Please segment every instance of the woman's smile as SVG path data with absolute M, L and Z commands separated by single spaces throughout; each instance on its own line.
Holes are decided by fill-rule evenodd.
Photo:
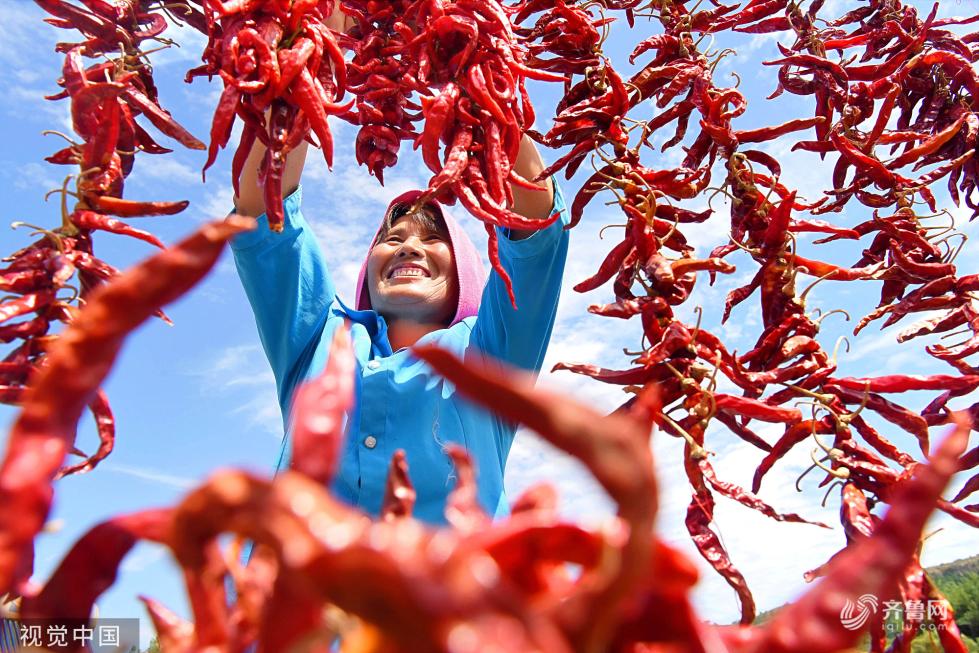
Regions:
M 431 278 L 431 275 L 427 269 L 416 263 L 404 262 L 395 264 L 391 269 L 387 276 L 388 280 L 401 279 L 410 280 L 425 277 Z

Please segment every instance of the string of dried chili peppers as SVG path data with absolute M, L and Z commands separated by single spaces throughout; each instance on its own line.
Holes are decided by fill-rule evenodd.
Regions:
M 79 6 L 64 0 L 37 0 L 37 4 L 53 17 L 44 20 L 59 28 L 79 30 L 83 41 L 57 43 L 56 50 L 64 54 L 60 92 L 46 98 L 53 101 L 68 99 L 74 137 L 51 131 L 69 142 L 67 146 L 45 159 L 52 164 L 77 166 L 77 172 L 66 179 L 63 187 L 50 193 L 61 193 L 60 225 L 50 229 L 15 223 L 35 229 L 40 239 L 4 258 L 0 274 L 0 342 L 15 344 L 0 364 L 0 402 L 19 405 L 34 374 L 45 364 L 46 352 L 57 339 L 57 324 L 69 324 L 92 290 L 118 273 L 115 268 L 94 255 L 92 233 L 99 231 L 128 236 L 161 248 L 165 245 L 153 235 L 118 218 L 174 214 L 186 208 L 187 202 L 134 201 L 123 198 L 124 180 L 133 168 L 136 152 L 160 154 L 172 151 L 158 144 L 138 120 L 141 116 L 161 133 L 194 150 L 205 147 L 161 108 L 151 68 L 144 52 L 147 43 L 170 44 L 162 35 L 168 24 L 163 13 L 171 10 L 191 21 L 195 15 L 192 9 L 177 2 L 165 4 L 156 0 L 90 0 Z M 59 475 L 89 471 L 112 451 L 115 435 L 114 418 L 105 394 L 100 392 L 87 403 L 96 423 L 100 446 L 91 456 L 72 448 L 83 460 L 65 467 Z M 75 200 L 70 209 L 69 196 Z

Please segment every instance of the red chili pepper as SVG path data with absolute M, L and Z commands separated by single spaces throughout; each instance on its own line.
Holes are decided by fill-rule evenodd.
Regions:
M 478 532 L 486 529 L 491 520 L 479 503 L 475 473 L 470 458 L 463 448 L 456 445 L 449 445 L 447 453 L 453 463 L 457 478 L 455 487 L 446 500 L 445 512 L 446 520 L 456 530 L 464 534 Z
M 704 477 L 714 490 L 732 499 L 777 521 L 809 524 L 829 529 L 830 527 L 825 524 L 808 520 L 794 513 L 779 513 L 773 508 L 754 494 L 734 484 L 718 479 L 713 468 L 706 459 L 699 459 L 697 463 Z
M 218 102 L 211 128 L 211 140 L 208 150 L 208 156 L 202 170 L 202 176 L 217 158 L 218 150 L 226 145 L 231 133 L 231 128 L 235 114 L 235 106 L 239 100 L 241 94 L 235 86 L 229 84 L 224 90 Z
M 79 463 L 64 467 L 56 475 L 55 480 L 76 473 L 84 473 L 94 469 L 97 464 L 108 456 L 114 448 L 115 440 L 115 420 L 107 399 L 103 391 L 99 390 L 88 404 L 89 409 L 94 417 L 99 438 L 99 445 L 95 453 Z
M 756 493 L 759 491 L 762 479 L 778 460 L 796 445 L 804 441 L 814 434 L 825 434 L 834 432 L 834 428 L 829 418 L 823 418 L 819 420 L 803 420 L 789 426 L 785 432 L 773 446 L 771 451 L 761 462 L 754 473 L 752 485 L 752 492 Z
M 68 217 L 77 228 L 92 230 L 101 230 L 117 234 L 129 236 L 149 243 L 164 250 L 166 246 L 157 238 L 148 232 L 134 228 L 118 220 L 91 211 L 77 210 Z M 142 204 L 160 205 L 165 203 L 156 202 L 152 203 L 139 203 L 133 202 L 129 205 Z M 189 202 L 179 202 L 185 207 Z M 127 202 L 125 199 L 118 202 Z M 99 203 L 104 207 L 104 203 Z M 112 204 L 107 208 L 112 208 Z
M 446 154 L 445 163 L 430 181 L 429 186 L 433 195 L 437 196 L 446 189 L 457 183 L 470 163 L 469 149 L 473 139 L 473 131 L 460 126 L 455 132 L 450 146 Z
M 763 401 L 716 392 L 713 396 L 717 410 L 731 412 L 749 418 L 769 422 L 796 423 L 802 420 L 801 412 L 797 409 L 769 405 Z
M 176 140 L 189 149 L 198 150 L 205 150 L 205 145 L 172 119 L 171 115 L 133 86 L 128 86 L 124 92 L 124 99 L 135 112 L 142 113 L 158 130 Z
M 86 195 L 86 202 L 93 210 L 98 212 L 123 217 L 135 217 L 159 215 L 172 215 L 183 211 L 190 203 L 185 200 L 174 202 L 148 202 L 128 200 L 104 195 Z M 98 222 L 93 216 L 98 214 L 84 212 L 89 216 L 81 219 Z M 91 227 L 111 231 L 107 226 Z
M 385 521 L 389 521 L 411 517 L 416 499 L 416 492 L 410 480 L 408 473 L 408 467 L 404 450 L 399 449 L 395 453 L 390 464 L 386 487 L 379 518 Z
M 963 376 L 939 375 L 924 376 L 918 375 L 888 375 L 890 376 L 867 378 L 856 378 L 850 377 L 833 379 L 831 384 L 844 388 L 861 391 L 892 393 L 916 390 L 949 390 L 970 392 L 979 386 L 979 375 Z
M 293 438 L 290 468 L 324 485 L 329 485 L 335 473 L 343 441 L 346 413 L 352 408 L 354 397 L 354 378 L 356 362 L 347 328 L 343 325 L 334 334 L 330 349 L 327 367 L 319 377 L 299 387 L 295 394 L 292 413 L 298 416 L 292 428 Z
M 328 103 L 323 101 L 322 93 L 317 91 L 318 80 L 311 76 L 307 69 L 303 68 L 294 82 L 291 98 L 305 114 L 310 124 L 311 128 L 318 138 L 328 168 L 332 170 L 333 158 L 333 137 L 327 121 L 327 112 L 341 113 L 351 106 Z
M 688 507 L 685 522 L 694 544 L 701 554 L 735 591 L 740 602 L 741 610 L 740 623 L 744 625 L 750 624 L 755 618 L 756 610 L 754 600 L 743 576 L 732 564 L 728 553 L 715 532 L 709 528 L 713 518 L 714 500 L 708 491 L 695 493 Z
M 819 261 L 804 258 L 798 255 L 793 255 L 792 258 L 794 267 L 809 275 L 836 281 L 846 281 L 878 278 L 880 266 L 871 266 L 864 268 L 845 268 Z
M 25 597 L 19 615 L 25 619 L 53 620 L 56 624 L 59 620 L 85 623 L 90 616 L 97 600 L 104 590 L 114 582 L 119 566 L 126 555 L 140 539 L 161 542 L 165 540 L 171 514 L 169 508 L 141 512 L 114 518 L 95 526 L 76 542 L 38 595 Z
M 830 381 L 824 388 L 837 396 L 843 401 L 848 404 L 858 405 L 865 404 L 867 408 L 877 413 L 886 420 L 905 430 L 911 434 L 918 440 L 921 451 L 926 454 L 929 448 L 928 443 L 928 425 L 924 418 L 901 406 L 887 400 L 877 394 L 867 392 L 850 390 L 832 385 Z
M 17 298 L 2 302 L 0 302 L 0 324 L 10 319 L 32 312 L 40 310 L 54 301 L 54 292 L 51 290 L 42 290 L 35 292 L 29 293 Z

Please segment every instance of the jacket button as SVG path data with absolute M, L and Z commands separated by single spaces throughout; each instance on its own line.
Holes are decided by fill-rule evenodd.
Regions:
M 380 363 L 376 360 L 372 360 L 367 363 L 367 367 L 372 370 L 376 370 L 380 367 Z
M 377 439 L 373 436 L 367 436 L 364 440 L 364 444 L 367 448 L 371 449 L 375 448 L 377 443 Z

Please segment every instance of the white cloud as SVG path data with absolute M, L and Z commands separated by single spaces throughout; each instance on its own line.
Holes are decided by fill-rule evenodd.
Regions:
M 215 182 L 209 181 L 207 187 L 209 191 L 206 195 L 206 199 L 191 210 L 195 218 L 201 221 L 210 221 L 222 218 L 227 215 L 233 208 L 233 193 L 230 184 L 222 186 Z
M 276 438 L 282 438 L 282 419 L 276 391 L 275 380 L 261 345 L 257 344 L 232 345 L 218 351 L 210 359 L 199 361 L 187 366 L 187 374 L 198 379 L 198 385 L 202 396 L 233 396 L 236 406 L 230 411 L 232 415 L 246 415 L 248 427 L 265 432 Z
M 4 177 L 10 178 L 14 187 L 20 190 L 35 194 L 39 197 L 43 197 L 48 191 L 62 188 L 63 178 L 58 177 L 59 168 L 45 163 L 31 162 L 20 166 L 14 166 L 7 164 L 0 165 L 0 170 Z M 53 212 L 57 212 L 61 194 L 53 194 L 48 200 Z
M 152 469 L 121 464 L 109 461 L 100 465 L 98 469 L 124 475 L 152 483 L 183 490 L 192 488 L 198 484 L 199 480 L 160 472 Z
M 120 565 L 120 572 L 126 574 L 140 572 L 155 566 L 168 556 L 169 551 L 166 547 L 150 542 L 144 542 L 139 543 L 126 557 Z

